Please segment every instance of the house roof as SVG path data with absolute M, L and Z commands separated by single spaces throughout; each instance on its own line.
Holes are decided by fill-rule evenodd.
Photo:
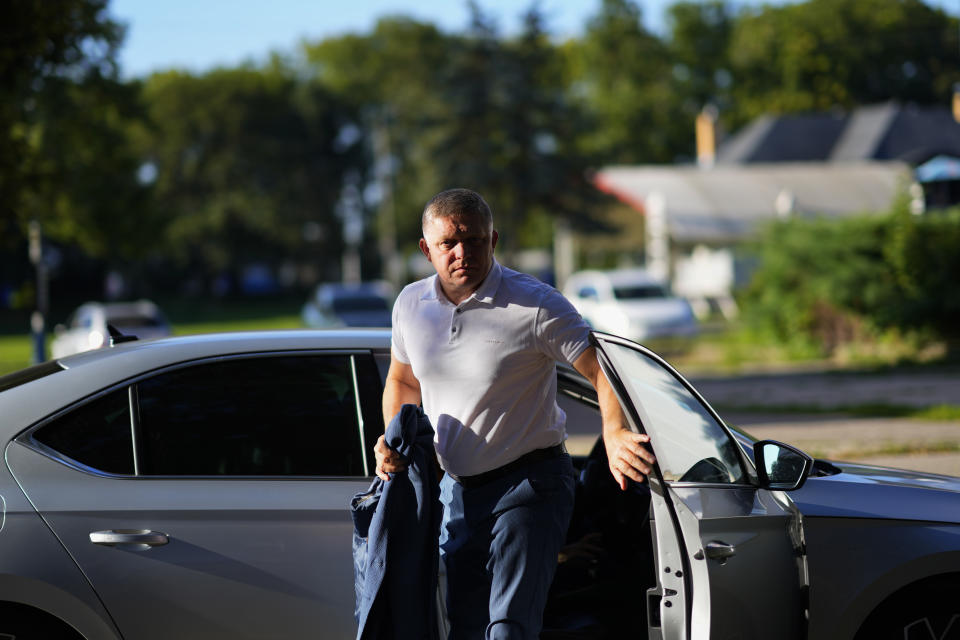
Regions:
M 856 162 L 870 160 L 901 160 L 916 165 L 939 154 L 960 156 L 960 126 L 946 107 L 901 105 L 892 102 L 860 107 L 849 113 L 837 112 L 775 116 L 768 115 L 758 118 L 722 143 L 717 150 L 717 164 L 743 164 L 822 161 L 829 162 Z
M 780 163 L 737 165 L 718 165 L 708 170 L 692 166 L 613 166 L 602 169 L 595 175 L 595 185 L 643 211 L 655 194 L 665 202 L 667 228 L 674 241 L 685 243 L 720 243 L 738 240 L 753 232 L 757 224 L 785 214 L 835 217 L 864 212 L 888 210 L 899 192 L 907 188 L 911 179 L 911 170 L 904 162 L 825 163 Z

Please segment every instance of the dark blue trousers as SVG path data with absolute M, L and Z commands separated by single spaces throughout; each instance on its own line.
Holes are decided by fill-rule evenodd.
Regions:
M 481 486 L 467 489 L 446 474 L 441 482 L 441 501 L 445 508 L 440 533 L 440 553 L 447 571 L 447 609 L 450 626 L 449 640 L 535 640 L 539 635 L 548 591 L 556 568 L 558 553 L 563 545 L 573 509 L 575 473 L 568 454 L 531 464 Z

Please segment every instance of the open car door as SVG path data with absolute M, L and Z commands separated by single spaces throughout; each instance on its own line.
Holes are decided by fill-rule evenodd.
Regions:
M 723 423 L 681 375 L 650 351 L 625 339 L 594 332 L 593 339 L 602 368 L 612 384 L 634 430 L 648 433 L 657 461 L 650 482 L 657 582 L 648 592 L 648 634 L 651 639 L 730 640 L 806 638 L 807 582 L 801 515 L 784 492 L 766 489 L 770 481 L 761 482 L 753 467 Z

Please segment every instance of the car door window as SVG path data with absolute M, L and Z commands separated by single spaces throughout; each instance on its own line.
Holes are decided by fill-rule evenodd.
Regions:
M 312 475 L 365 476 L 357 403 L 349 356 L 243 358 L 193 366 L 155 376 L 138 384 L 140 473 L 146 475 Z
M 36 441 L 82 465 L 98 471 L 117 474 L 134 474 L 134 461 L 128 392 L 125 387 L 93 400 L 55 419 L 36 431 L 33 436 Z
M 654 358 L 633 347 L 607 341 L 603 346 L 603 352 L 611 358 L 647 433 L 665 481 L 732 484 L 747 482 L 736 443 L 706 408 L 672 372 Z

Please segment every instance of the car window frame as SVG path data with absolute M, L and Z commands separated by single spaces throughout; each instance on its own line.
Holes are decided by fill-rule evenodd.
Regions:
M 17 436 L 15 441 L 75 470 L 100 477 L 133 480 L 322 480 L 367 480 L 374 476 L 375 462 L 373 447 L 379 434 L 383 432 L 381 406 L 383 385 L 375 359 L 378 349 L 304 349 L 259 351 L 209 356 L 179 362 L 149 370 L 120 381 L 86 396 L 50 414 Z M 335 356 L 349 356 L 356 405 L 357 435 L 363 456 L 365 475 L 348 476 L 328 475 L 138 475 L 137 442 L 139 434 L 136 399 L 138 383 L 166 373 L 206 364 L 235 360 L 286 357 L 292 356 L 312 357 Z M 134 474 L 116 474 L 91 467 L 37 440 L 33 435 L 45 426 L 90 403 L 124 389 L 131 414 L 132 455 L 134 462 Z M 358 356 L 367 359 L 365 378 L 378 380 L 380 386 L 375 393 L 365 392 L 359 382 L 361 373 L 357 361 Z

